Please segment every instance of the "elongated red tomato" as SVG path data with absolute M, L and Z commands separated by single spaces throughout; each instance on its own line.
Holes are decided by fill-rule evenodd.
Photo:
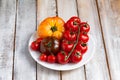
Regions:
M 77 32 L 78 30 L 78 26 L 79 28 L 80 22 L 81 22 L 79 17 L 74 16 L 70 18 L 65 25 L 66 30 L 73 31 Z
M 68 55 L 68 53 L 64 52 L 59 52 L 57 55 L 57 57 L 58 63 L 63 64 L 65 64 L 69 62 L 69 59 L 66 60 L 66 58 Z
M 74 44 L 73 43 L 66 40 L 63 40 L 62 43 L 62 49 L 67 52 L 70 52 L 73 47 Z
M 73 32 L 71 32 L 67 30 L 67 32 L 66 30 L 63 34 L 65 35 L 63 35 L 65 39 L 69 40 L 70 41 L 76 41 L 77 37 L 75 33 Z
M 87 45 L 88 44 L 79 42 L 76 47 L 76 50 L 80 51 L 83 55 L 88 49 Z
M 80 51 L 76 50 L 74 50 L 71 56 L 71 59 L 73 63 L 77 63 L 81 61 L 82 59 L 82 55 Z
M 80 29 L 81 33 L 82 32 L 88 33 L 90 31 L 90 27 L 88 23 L 86 22 L 82 22 L 80 25 L 81 28 Z
M 88 42 L 89 38 L 90 37 L 86 34 L 82 33 L 80 33 L 79 40 L 80 41 L 84 43 Z

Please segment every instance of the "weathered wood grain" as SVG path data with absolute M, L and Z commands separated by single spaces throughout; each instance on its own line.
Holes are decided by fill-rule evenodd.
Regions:
M 37 24 L 39 25 L 40 22 L 47 17 L 54 16 L 56 16 L 56 4 L 55 0 L 37 0 Z M 59 71 L 54 71 L 46 68 L 38 64 L 37 65 L 37 80 L 60 80 L 60 75 Z
M 77 13 L 77 11 L 76 0 L 57 0 L 58 8 L 58 16 L 62 17 L 66 22 L 70 17 L 79 15 Z M 82 67 L 74 70 L 68 71 L 66 71 L 62 72 L 62 80 L 85 80 L 85 77 L 84 66 Z
M 16 1 L 14 0 L 0 0 L 0 80 L 12 80 L 12 75 L 13 59 L 13 54 L 14 44 L 13 46 L 14 42 L 14 37 L 15 21 L 16 5 Z
M 36 80 L 36 62 L 33 60 L 28 51 L 28 42 L 30 37 L 35 30 L 36 28 L 36 1 L 34 0 L 18 0 L 17 5 L 17 13 L 16 26 L 16 30 L 15 45 L 15 52 L 14 67 L 14 80 Z
M 48 17 L 56 16 L 56 1 L 54 0 L 37 0 L 37 25 L 39 25 L 39 23 L 43 20 Z
M 91 61 L 89 62 L 85 65 L 86 75 L 86 79 L 89 80 L 110 80 L 109 75 L 108 69 L 107 65 L 105 52 L 102 38 L 101 31 L 98 14 L 97 9 L 96 3 L 95 0 L 77 0 L 78 5 L 78 9 L 80 17 L 82 21 L 87 21 L 90 25 L 91 29 L 89 34 L 92 36 L 95 42 L 96 47 L 95 54 Z
M 98 2 L 99 11 L 101 22 L 103 33 L 104 40 L 106 48 L 107 55 L 109 64 L 110 71 L 111 77 L 112 80 L 120 80 L 120 0 L 96 0 L 98 1 L 97 4 Z

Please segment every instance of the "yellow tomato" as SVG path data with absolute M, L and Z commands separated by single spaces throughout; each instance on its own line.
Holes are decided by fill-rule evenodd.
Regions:
M 48 37 L 48 36 L 52 37 L 50 36 L 57 38 L 57 39 L 61 39 L 64 31 L 64 23 L 66 22 L 62 21 L 64 20 L 59 17 L 49 17 L 47 18 L 41 22 L 37 30 L 37 33 L 39 37 L 44 38 Z

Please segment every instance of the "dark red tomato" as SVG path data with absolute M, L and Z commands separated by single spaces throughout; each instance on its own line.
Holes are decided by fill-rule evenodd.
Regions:
M 75 32 L 78 31 L 78 28 L 81 22 L 79 17 L 74 16 L 72 17 L 66 22 L 65 26 L 66 30 L 75 31 Z
M 83 55 L 88 49 L 88 48 L 87 44 L 79 42 L 76 47 L 76 50 L 80 51 Z
M 40 50 L 39 49 L 40 44 L 39 44 L 35 41 L 33 41 L 30 46 L 32 50 L 36 51 Z
M 41 61 L 47 61 L 47 55 L 44 53 L 42 53 L 39 58 Z
M 80 41 L 84 43 L 88 42 L 89 38 L 90 37 L 86 34 L 82 33 L 80 33 L 79 40 Z
M 72 42 L 65 40 L 64 41 L 63 39 L 62 44 L 61 46 L 64 51 L 69 52 L 70 52 L 73 47 L 74 44 Z
M 82 59 L 82 53 L 81 55 L 80 51 L 74 50 L 71 56 L 71 60 L 73 63 L 77 63 L 81 61 Z
M 88 33 L 90 31 L 90 27 L 88 23 L 86 22 L 82 22 L 80 25 L 81 28 L 80 29 L 81 33 L 82 32 Z
M 69 59 L 66 60 L 66 59 L 68 55 L 68 53 L 64 52 L 59 52 L 57 55 L 57 57 L 58 63 L 63 64 L 65 64 L 69 62 Z
M 40 43 L 42 40 L 42 38 L 39 38 L 35 41 L 40 44 Z
M 63 34 L 64 38 L 70 41 L 76 41 L 77 35 L 73 32 L 71 32 L 67 30 L 67 32 L 66 30 Z
M 56 61 L 56 57 L 53 55 L 49 55 L 47 59 L 48 62 L 51 63 L 55 63 Z

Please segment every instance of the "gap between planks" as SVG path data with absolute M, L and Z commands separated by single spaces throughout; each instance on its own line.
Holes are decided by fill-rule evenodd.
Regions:
M 106 61 L 108 69 L 110 80 L 112 80 L 110 70 L 108 59 L 107 51 L 106 48 L 105 41 L 103 33 L 103 30 L 101 22 L 101 18 L 98 5 L 98 3 L 99 5 L 98 0 L 95 0 L 97 9 L 99 22 L 100 24 L 100 28 L 102 37 L 103 41 L 102 39 L 103 43 L 105 52 Z
M 14 66 L 15 54 L 15 49 L 16 37 L 16 31 L 17 19 L 17 10 L 18 0 L 16 0 L 16 5 L 15 9 L 16 7 L 15 14 L 15 22 L 14 29 L 15 27 L 14 32 L 14 37 L 13 50 L 13 61 L 12 74 L 12 80 L 14 80 Z
M 55 0 L 56 8 L 56 16 L 58 16 L 58 4 L 57 0 Z M 60 80 L 62 80 L 62 71 L 59 71 L 59 74 Z

